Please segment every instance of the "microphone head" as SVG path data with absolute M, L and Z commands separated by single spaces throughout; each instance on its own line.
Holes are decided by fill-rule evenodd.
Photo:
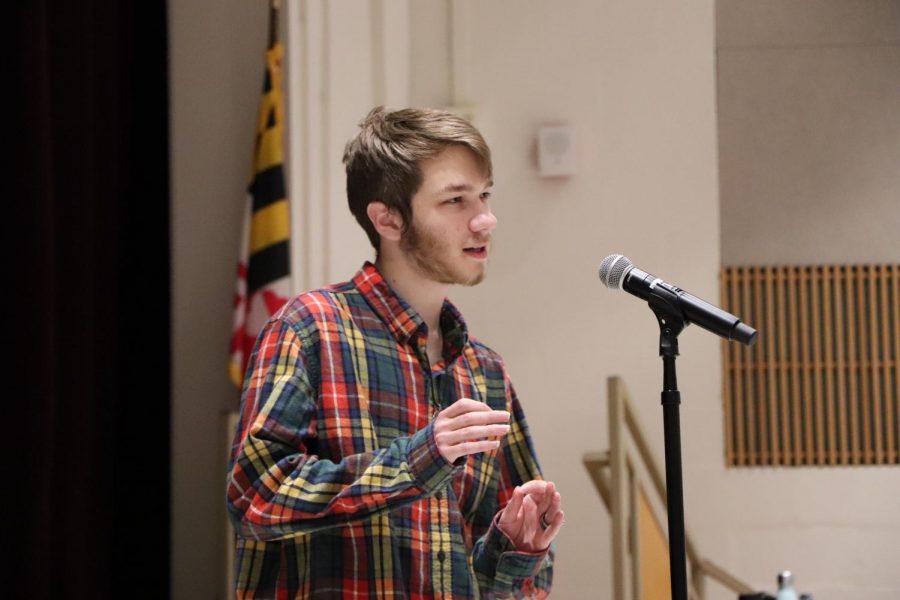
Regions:
M 633 264 L 628 258 L 620 254 L 612 254 L 603 259 L 598 269 L 601 282 L 608 288 L 618 289 L 622 290 L 622 284 L 625 276 Z

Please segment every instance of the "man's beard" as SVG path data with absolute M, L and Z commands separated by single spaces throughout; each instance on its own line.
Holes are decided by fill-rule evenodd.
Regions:
M 479 284 L 484 278 L 486 274 L 486 269 L 482 267 L 473 277 L 463 272 L 462 265 L 456 269 L 451 261 L 453 250 L 436 236 L 417 227 L 415 223 L 411 223 L 409 227 L 400 239 L 400 247 L 413 261 L 420 273 L 435 281 L 444 284 L 455 284 L 467 286 L 473 286 Z M 488 238 L 479 238 L 478 244 L 487 243 Z

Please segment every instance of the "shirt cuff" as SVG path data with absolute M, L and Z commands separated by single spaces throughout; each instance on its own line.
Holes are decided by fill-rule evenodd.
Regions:
M 426 427 L 418 431 L 411 437 L 410 442 L 408 458 L 410 469 L 414 476 L 417 484 L 428 493 L 441 489 L 452 477 L 457 466 L 450 463 L 439 453 L 433 433 L 433 423 L 429 423 Z
M 539 572 L 548 556 L 550 547 L 541 551 L 535 552 L 521 551 L 516 549 L 514 543 L 503 533 L 498 524 L 500 512 L 494 518 L 485 539 L 485 549 L 488 554 L 496 557 L 496 571 L 495 580 L 514 585 L 518 581 L 533 577 Z

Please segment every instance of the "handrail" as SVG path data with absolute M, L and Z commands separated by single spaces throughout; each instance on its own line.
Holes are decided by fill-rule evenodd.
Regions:
M 747 594 L 755 591 L 753 588 L 741 580 L 735 577 L 713 562 L 707 559 L 703 559 L 700 563 L 702 571 L 707 576 L 711 577 L 730 589 L 741 594 Z
M 635 519 L 634 512 L 635 467 L 633 459 L 634 453 L 623 437 L 623 424 L 637 452 L 637 458 L 643 466 L 662 505 L 666 507 L 666 488 L 662 472 L 650 449 L 646 436 L 632 408 L 627 389 L 619 376 L 608 378 L 609 406 L 609 428 L 610 450 L 600 452 L 588 452 L 583 455 L 583 462 L 594 485 L 613 519 L 612 535 L 613 557 L 613 591 L 616 598 L 626 598 L 626 556 L 631 546 L 633 564 L 638 565 L 635 527 L 628 526 Z M 692 568 L 690 595 L 692 600 L 703 600 L 705 596 L 705 578 L 710 577 L 736 593 L 750 593 L 754 589 L 711 561 L 701 556 L 691 538 L 685 534 L 686 553 Z M 634 566 L 631 579 L 632 599 L 637 600 L 641 597 L 641 585 L 638 566 Z

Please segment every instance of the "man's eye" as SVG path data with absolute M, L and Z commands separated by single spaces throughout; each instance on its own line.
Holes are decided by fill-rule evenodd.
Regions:
M 447 200 L 446 199 L 446 203 L 451 204 L 457 204 L 461 203 L 464 199 L 460 196 L 456 196 L 458 197 L 451 198 Z
M 481 193 L 481 199 L 483 200 L 487 200 L 491 198 L 492 196 L 492 192 L 488 191 Z

